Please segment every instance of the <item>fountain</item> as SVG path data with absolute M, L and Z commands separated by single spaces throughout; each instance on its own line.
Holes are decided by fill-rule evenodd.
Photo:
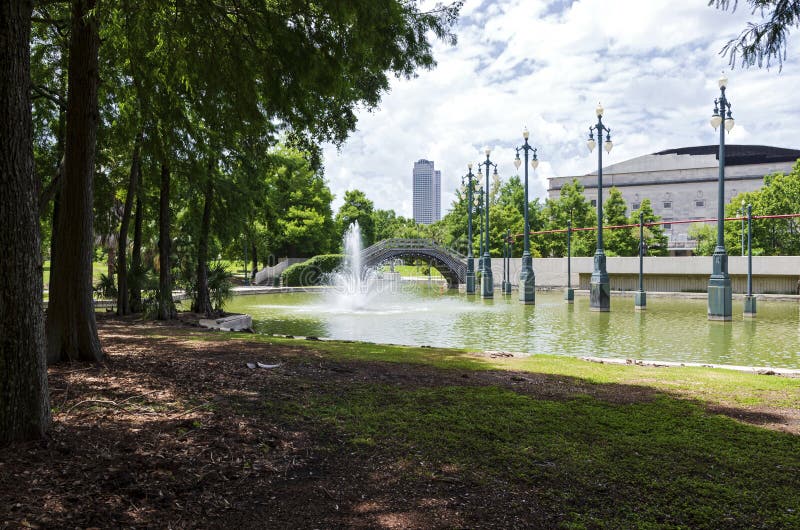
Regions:
M 371 301 L 379 290 L 375 288 L 377 277 L 375 270 L 363 267 L 361 260 L 361 254 L 363 247 L 361 232 L 358 222 L 354 221 L 345 233 L 343 238 L 344 254 L 344 259 L 340 268 L 329 275 L 328 282 L 333 288 L 327 299 L 336 309 L 343 311 L 362 311 L 367 309 Z

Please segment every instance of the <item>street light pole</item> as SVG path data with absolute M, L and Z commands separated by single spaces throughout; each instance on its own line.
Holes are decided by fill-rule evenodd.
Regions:
M 710 121 L 712 127 L 720 129 L 719 146 L 718 201 L 717 226 L 717 243 L 712 257 L 713 267 L 708 287 L 708 320 L 728 321 L 732 320 L 732 291 L 731 282 L 728 272 L 728 257 L 724 242 L 724 182 L 725 160 L 725 133 L 730 132 L 734 125 L 734 121 L 731 114 L 731 106 L 726 96 L 726 91 L 728 79 L 724 75 L 719 79 L 720 97 L 715 102 L 714 112 Z
M 597 236 L 597 247 L 594 259 L 594 267 L 590 283 L 590 311 L 610 311 L 610 285 L 609 278 L 606 268 L 606 258 L 603 245 L 603 229 L 602 222 L 603 218 L 602 201 L 602 149 L 598 149 Z M 591 153 L 596 145 L 593 134 L 597 133 L 598 141 L 602 141 L 603 132 L 606 133 L 605 149 L 609 154 L 613 146 L 610 136 L 610 129 L 601 122 L 604 110 L 599 103 L 596 109 L 597 123 L 589 128 L 590 134 L 586 143 Z
M 519 169 L 521 162 L 519 154 L 521 149 L 524 154 L 525 173 L 524 192 L 524 235 L 522 261 L 519 284 L 519 300 L 525 304 L 535 304 L 535 274 L 532 265 L 532 258 L 530 252 L 529 232 L 530 232 L 529 216 L 528 177 L 528 160 L 529 152 L 533 153 L 532 159 L 530 163 L 531 167 L 535 170 L 538 166 L 537 149 L 528 144 L 529 132 L 526 126 L 523 131 L 524 144 L 520 147 L 516 148 L 516 157 L 514 161 L 515 168 Z
M 743 316 L 747 318 L 755 318 L 756 314 L 756 298 L 753 294 L 752 289 L 752 205 L 748 204 L 747 207 L 747 228 L 748 236 L 747 241 L 748 259 L 747 292 L 745 298 Z
M 481 298 L 493 298 L 493 275 L 491 267 L 491 259 L 489 251 L 490 245 L 489 236 L 490 226 L 489 217 L 490 185 L 489 181 L 490 175 L 490 166 L 494 167 L 494 174 L 497 175 L 497 165 L 490 160 L 491 149 L 487 146 L 484 150 L 487 159 L 478 166 L 484 166 L 486 178 L 485 185 L 485 213 L 483 268 L 481 279 Z
M 567 222 L 567 286 L 564 297 L 567 304 L 574 304 L 574 290 L 571 285 L 571 244 L 572 222 L 571 214 L 570 218 Z
M 466 294 L 475 294 L 475 276 L 473 250 L 472 251 L 473 243 L 472 220 L 474 183 L 473 178 L 475 176 L 472 172 L 472 164 L 471 161 L 468 165 L 467 184 L 466 182 L 467 194 L 468 228 L 467 270 L 466 275 L 466 283 L 465 290 Z
M 643 288 L 643 260 L 645 244 L 643 234 L 644 212 L 640 211 L 639 232 L 639 290 L 634 294 L 635 306 L 635 310 L 646 310 L 646 294 Z
M 745 235 L 744 237 L 745 229 L 745 221 L 744 217 L 746 212 L 745 203 L 742 199 L 740 212 L 742 217 L 741 224 L 741 256 L 744 257 L 745 255 Z

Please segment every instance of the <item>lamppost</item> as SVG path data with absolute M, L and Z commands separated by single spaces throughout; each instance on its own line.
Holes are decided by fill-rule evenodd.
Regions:
M 503 286 L 503 294 L 512 294 L 512 284 L 510 280 L 511 276 L 510 271 L 511 260 L 513 251 L 513 240 L 509 229 L 508 228 L 504 242 L 505 259 L 504 268 L 505 274 Z
M 466 184 L 462 176 L 462 186 L 466 187 L 467 199 L 468 223 L 468 238 L 467 261 L 466 283 L 465 294 L 475 294 L 475 279 L 474 260 L 472 248 L 473 244 L 472 222 L 473 204 L 473 194 L 477 180 L 472 180 L 475 176 L 472 172 L 472 162 L 468 163 L 468 173 L 466 176 Z
M 645 242 L 643 236 L 643 232 L 644 220 L 643 222 L 644 212 L 640 211 L 639 228 L 639 290 L 634 294 L 635 310 L 646 310 L 646 294 L 643 287 L 643 259 L 645 246 Z
M 725 159 L 725 133 L 731 131 L 734 125 L 734 121 L 731 114 L 731 106 L 726 96 L 726 90 L 728 79 L 723 74 L 718 83 L 721 93 L 719 98 L 715 100 L 714 112 L 710 120 L 712 127 L 720 129 L 719 146 L 718 204 L 717 221 L 717 243 L 712 257 L 713 267 L 708 287 L 708 320 L 730 321 L 732 317 L 732 291 L 731 282 L 728 272 L 728 256 L 724 244 L 724 181 Z
M 572 222 L 572 217 L 570 214 L 570 218 L 567 222 L 567 287 L 565 291 L 564 299 L 567 304 L 574 304 L 574 290 L 571 286 L 571 244 Z
M 479 168 L 484 165 L 486 178 L 485 185 L 485 217 L 484 240 L 483 269 L 481 277 L 481 298 L 493 298 L 493 276 L 491 266 L 491 259 L 489 251 L 489 214 L 490 186 L 489 182 L 490 172 L 490 166 L 494 168 L 494 174 L 497 175 L 497 165 L 490 160 L 491 148 L 485 147 L 484 152 L 486 156 L 486 160 L 478 164 Z
M 747 240 L 748 260 L 747 287 L 747 292 L 744 301 L 744 307 L 743 316 L 747 318 L 754 318 L 756 315 L 756 298 L 752 292 L 752 205 L 748 204 L 747 207 L 747 228 L 748 236 Z
M 479 216 L 480 223 L 478 230 L 479 235 L 478 266 L 477 271 L 481 273 L 482 277 L 484 266 L 484 241 L 483 237 L 484 231 L 484 220 L 482 215 L 483 209 L 483 193 L 484 193 L 482 185 L 480 181 L 476 181 L 476 196 L 473 201 L 475 209 L 475 214 Z
M 740 213 L 742 217 L 741 222 L 741 256 L 744 257 L 745 255 L 745 235 L 744 237 L 745 229 L 744 231 L 745 225 L 745 221 L 744 217 L 746 213 L 745 200 L 742 200 L 741 203 Z
M 594 267 L 590 282 L 590 311 L 610 311 L 610 287 L 609 278 L 606 268 L 606 258 L 603 245 L 603 229 L 602 222 L 603 218 L 602 201 L 602 149 L 598 149 L 597 222 L 597 247 L 594 259 Z M 590 134 L 586 143 L 591 153 L 596 145 L 593 132 L 597 133 L 598 141 L 602 141 L 603 132 L 606 133 L 605 149 L 609 154 L 613 146 L 610 136 L 610 129 L 602 123 L 604 109 L 599 103 L 596 109 L 597 124 L 589 127 Z
M 534 171 L 538 166 L 537 149 L 528 144 L 529 132 L 526 126 L 523 131 L 524 144 L 520 147 L 516 148 L 516 157 L 514 161 L 514 165 L 518 170 L 522 162 L 519 155 L 520 150 L 524 152 L 525 171 L 524 194 L 524 233 L 522 261 L 520 275 L 519 296 L 519 300 L 525 304 L 535 304 L 535 274 L 532 265 L 532 258 L 530 252 L 529 233 L 530 231 L 528 209 L 529 209 L 528 186 L 528 160 L 529 152 L 532 151 L 533 155 L 530 164 Z

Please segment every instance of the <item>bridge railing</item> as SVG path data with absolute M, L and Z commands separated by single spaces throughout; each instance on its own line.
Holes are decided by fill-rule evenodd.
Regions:
M 362 255 L 369 256 L 382 250 L 401 249 L 436 249 L 459 260 L 463 260 L 467 257 L 453 249 L 439 244 L 432 239 L 422 238 L 393 238 L 380 241 L 362 251 Z

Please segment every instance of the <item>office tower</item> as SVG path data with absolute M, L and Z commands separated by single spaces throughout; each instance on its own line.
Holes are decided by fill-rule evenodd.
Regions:
M 414 163 L 413 174 L 413 217 L 416 222 L 423 224 L 430 224 L 441 219 L 441 171 L 434 169 L 434 162 L 428 160 L 422 159 Z

